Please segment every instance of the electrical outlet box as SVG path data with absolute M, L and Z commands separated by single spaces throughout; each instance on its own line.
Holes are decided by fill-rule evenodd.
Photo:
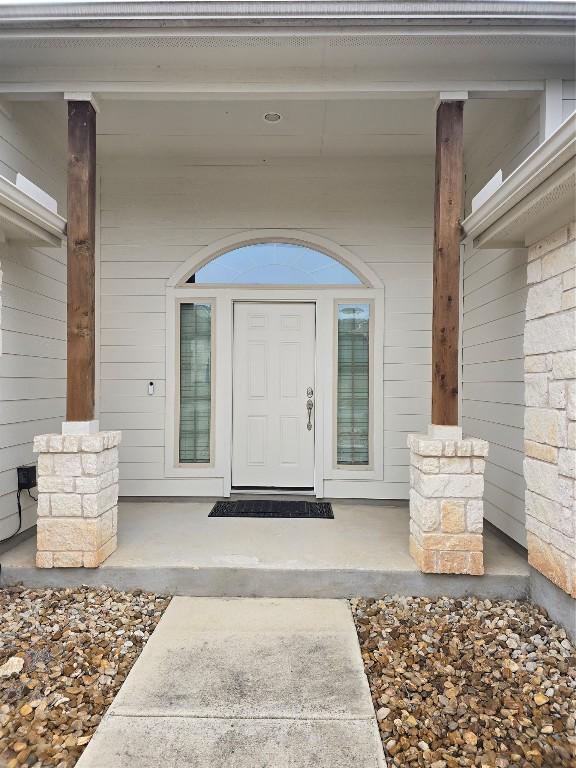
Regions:
M 28 490 L 37 486 L 37 474 L 35 465 L 29 465 L 27 466 L 21 466 L 17 468 L 18 484 L 18 490 Z

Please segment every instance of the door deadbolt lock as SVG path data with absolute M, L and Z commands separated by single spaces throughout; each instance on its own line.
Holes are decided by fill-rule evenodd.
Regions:
M 312 388 L 313 387 L 308 387 L 306 391 L 306 394 L 308 398 L 311 398 L 313 396 L 314 392 Z

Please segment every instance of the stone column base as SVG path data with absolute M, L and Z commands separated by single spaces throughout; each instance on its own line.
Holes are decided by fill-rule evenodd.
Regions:
M 458 440 L 434 438 L 424 435 L 409 435 L 408 444 L 410 452 L 410 553 L 422 572 L 480 575 L 484 574 L 483 559 L 483 502 L 485 459 L 488 453 L 488 444 L 485 440 L 467 439 Z
M 118 448 L 122 433 L 114 431 L 80 435 L 56 434 L 36 436 L 34 440 L 34 452 L 38 453 L 38 506 L 36 566 L 41 568 L 64 567 L 97 567 L 117 548 Z

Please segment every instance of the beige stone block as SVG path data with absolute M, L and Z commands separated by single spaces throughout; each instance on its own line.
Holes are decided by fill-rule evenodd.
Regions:
M 54 567 L 82 567 L 83 563 L 83 555 L 82 551 L 77 551 L 75 552 L 54 552 L 53 559 L 53 563 Z
M 117 537 L 114 535 L 95 552 L 84 552 L 83 557 L 83 563 L 84 567 L 93 568 L 97 567 L 109 557 L 117 548 Z
M 560 247 L 569 241 L 568 226 L 565 225 L 541 240 L 530 246 L 528 250 L 528 259 L 531 261 L 544 255 L 551 251 Z
M 525 373 L 524 379 L 525 383 L 525 402 L 526 406 L 535 407 L 545 407 L 549 405 L 548 386 L 548 373 Z
M 81 436 L 81 451 L 86 452 L 97 453 L 102 452 L 105 448 L 105 439 L 103 433 L 96 433 L 98 434 L 86 435 Z
M 549 396 L 548 398 L 550 407 L 556 409 L 565 409 L 567 400 L 567 383 L 564 381 L 550 381 L 548 391 Z
M 469 532 L 482 534 L 483 530 L 484 509 L 483 500 L 479 499 L 474 499 L 467 502 L 466 511 L 466 527 Z
M 36 567 L 41 568 L 53 568 L 53 556 L 52 552 L 46 551 L 36 551 Z
M 480 576 L 484 574 L 483 552 L 471 552 L 469 554 L 468 569 L 467 573 L 470 575 L 475 575 Z
M 559 551 L 563 552 L 571 557 L 576 557 L 576 542 L 574 538 L 574 515 L 572 510 L 568 510 L 564 507 L 560 507 L 560 516 L 552 521 L 554 525 L 547 525 L 534 518 L 528 514 L 526 518 L 526 530 L 538 536 L 539 539 L 551 545 Z M 559 527 L 569 526 L 568 536 Z
M 100 515 L 109 509 L 117 505 L 118 499 L 118 486 L 115 484 L 105 488 L 97 493 L 82 495 L 82 506 L 83 514 L 87 517 L 94 517 Z
M 576 268 L 576 242 L 569 242 L 545 255 L 542 259 L 542 279 L 545 280 L 554 276 L 559 275 L 567 271 Z
M 82 498 L 79 494 L 67 493 L 55 493 L 51 495 L 51 505 L 52 515 L 61 517 L 82 516 Z
M 560 552 L 548 543 L 544 542 L 532 533 L 528 531 L 527 536 L 528 560 L 529 564 L 540 572 L 564 591 L 576 598 L 575 562 L 564 553 Z
M 80 436 L 76 435 L 63 435 L 63 451 L 70 453 L 75 453 L 79 451 L 80 447 Z
M 408 437 L 408 446 L 413 452 L 422 456 L 442 456 L 442 440 L 428 438 L 424 436 L 415 434 L 410 434 Z
M 572 289 L 576 288 L 576 267 L 570 270 L 563 274 L 562 279 L 563 277 L 563 287 L 564 291 L 568 291 Z
M 472 439 L 472 454 L 474 457 L 487 458 L 489 454 L 489 442 L 485 440 L 477 439 Z
M 40 491 L 38 495 L 37 508 L 37 513 L 38 517 L 48 516 L 51 514 L 50 503 L 50 495 L 45 493 L 40 493 Z
M 556 463 L 558 455 L 558 448 L 549 445 L 528 440 L 524 440 L 524 447 L 525 455 L 546 462 Z
M 467 533 L 457 534 L 430 533 L 426 533 L 422 535 L 421 544 L 424 549 L 452 551 L 458 550 L 467 552 L 472 551 L 482 551 L 483 547 L 482 535 Z
M 566 447 L 567 435 L 567 426 L 565 417 L 563 412 L 554 409 L 534 408 L 528 408 L 525 410 L 524 423 L 524 431 L 525 439 L 541 443 L 559 447 Z
M 444 457 L 440 459 L 440 473 L 446 473 L 463 474 L 471 472 L 471 461 L 469 458 L 451 457 Z
M 576 449 L 576 422 L 569 422 L 567 430 L 567 447 L 571 449 Z
M 62 453 L 53 455 L 54 465 L 54 473 L 61 476 L 72 477 L 80 476 L 82 473 L 82 463 L 80 454 L 68 454 Z
M 553 355 L 552 360 L 552 371 L 555 379 L 576 379 L 576 351 L 572 350 L 571 351 L 559 352 Z
M 576 310 L 567 310 L 541 318 L 527 321 L 525 325 L 524 342 L 524 353 L 528 355 L 572 350 L 574 346 L 574 338 L 576 323 Z
M 526 482 L 527 489 L 543 497 L 557 501 L 563 506 L 570 506 L 573 496 L 572 481 L 559 475 L 557 465 L 548 463 L 530 458 L 524 458 L 524 475 Z
M 472 442 L 473 441 L 469 440 L 456 441 L 456 455 L 460 457 L 465 456 L 472 456 Z
M 561 311 L 563 284 L 562 276 L 560 275 L 551 279 L 545 280 L 529 287 L 526 306 L 526 319 L 529 320 L 551 314 Z
M 439 470 L 439 459 L 435 457 L 422 456 L 416 453 L 412 452 L 410 454 L 411 464 L 416 467 L 421 471 L 425 473 L 437 473 Z
M 443 533 L 458 534 L 466 531 L 466 501 L 443 500 L 440 504 L 441 520 L 441 527 Z
M 572 380 L 566 383 L 566 414 L 568 418 L 572 421 L 576 420 L 576 380 Z
M 561 506 L 558 502 L 535 493 L 529 490 L 525 491 L 525 502 L 526 514 L 547 525 L 551 525 L 554 520 L 559 518 L 561 511 Z
M 39 518 L 37 522 L 37 545 L 39 550 L 66 551 L 94 551 L 99 549 L 105 541 L 102 535 L 102 525 L 100 517 L 90 519 L 73 517 L 61 518 L 50 517 L 48 518 Z
M 561 302 L 561 310 L 568 310 L 576 307 L 576 288 L 572 288 L 563 292 Z
M 456 457 L 456 441 L 444 441 L 443 448 L 443 455 L 446 457 Z
M 466 553 L 468 552 L 447 551 L 449 552 L 438 552 L 436 573 L 453 574 L 481 575 L 484 573 L 483 562 L 483 556 L 481 552 Z
M 46 453 L 49 449 L 49 444 L 51 435 L 39 435 L 34 437 L 33 442 L 33 453 Z
M 410 554 L 416 563 L 420 571 L 427 573 L 436 573 L 436 552 L 432 551 L 426 551 L 421 547 L 413 536 L 410 536 L 409 543 L 409 550 Z
M 53 468 L 53 458 L 51 454 L 47 453 L 39 453 L 37 461 L 37 471 L 38 477 L 42 477 L 48 475 L 52 475 L 54 471 Z
M 413 487 L 410 491 L 410 517 L 419 527 L 422 531 L 432 531 L 439 527 L 440 520 L 439 501 L 436 499 L 428 499 L 421 496 Z
M 83 472 L 89 476 L 101 475 L 114 469 L 118 463 L 118 450 L 115 446 L 114 448 L 106 449 L 99 453 L 86 453 L 81 455 Z
M 101 523 L 101 534 L 103 543 L 117 533 L 117 506 L 106 511 L 99 519 Z
M 565 476 L 576 479 L 576 450 L 566 449 L 559 449 L 558 466 L 559 474 Z
M 485 459 L 479 458 L 472 458 L 472 472 L 479 474 L 483 474 L 485 471 L 486 462 Z
M 524 369 L 526 373 L 543 373 L 548 370 L 547 359 L 546 355 L 528 355 L 524 357 Z
M 109 448 L 118 447 L 121 442 L 121 438 L 122 434 L 121 431 L 107 431 L 103 433 L 104 436 L 105 448 Z
M 444 498 L 479 498 L 483 495 L 484 483 L 484 479 L 482 475 L 469 474 L 449 474 L 427 475 L 419 474 L 414 479 L 413 485 L 420 495 L 427 497 Z
M 74 491 L 74 478 L 53 476 L 38 477 L 37 485 L 39 493 L 69 493 Z
M 58 453 L 63 451 L 63 436 L 61 435 L 53 434 L 49 436 L 49 443 L 48 450 L 53 453 Z

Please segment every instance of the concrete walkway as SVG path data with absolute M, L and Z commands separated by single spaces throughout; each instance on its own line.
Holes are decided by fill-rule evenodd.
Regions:
M 175 597 L 171 603 L 77 765 L 77 768 L 306 768 L 383 768 L 385 761 L 351 614 L 346 601 L 306 599 L 228 599 Z

